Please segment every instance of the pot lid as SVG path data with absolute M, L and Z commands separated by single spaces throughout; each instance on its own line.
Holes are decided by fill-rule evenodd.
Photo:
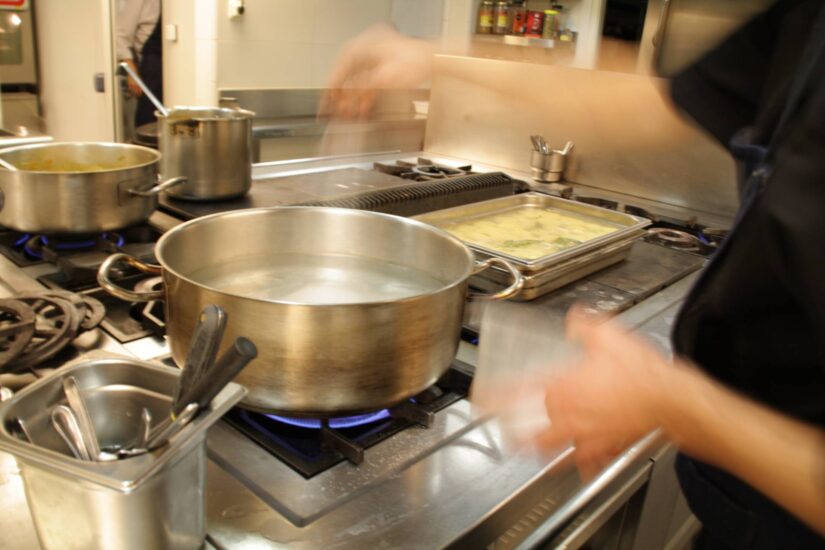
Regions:
M 135 129 L 135 141 L 142 145 L 157 147 L 158 143 L 158 126 L 157 122 L 149 122 L 151 123 L 143 124 Z

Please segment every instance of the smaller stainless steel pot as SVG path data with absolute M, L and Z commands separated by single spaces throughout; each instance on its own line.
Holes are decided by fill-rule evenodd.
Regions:
M 168 116 L 157 111 L 159 148 L 162 154 L 160 171 L 166 177 L 186 177 L 188 181 L 184 184 L 168 191 L 169 195 L 178 199 L 199 201 L 218 200 L 241 196 L 247 193 L 251 185 L 252 143 L 252 120 L 255 113 L 240 109 L 197 107 L 174 107 L 168 111 Z
M 158 180 L 157 169 L 160 155 L 157 151 L 140 146 L 116 143 L 68 142 L 62 143 L 51 143 L 21 146 L 0 150 L 0 159 L 16 167 L 16 172 L 0 168 L 0 225 L 23 232 L 54 234 L 89 234 L 116 230 L 144 222 L 158 206 L 158 194 L 184 182 L 184 178 L 173 178 L 162 183 Z

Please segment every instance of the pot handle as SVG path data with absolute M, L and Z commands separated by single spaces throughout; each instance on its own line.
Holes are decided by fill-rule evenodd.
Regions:
M 146 197 L 153 197 L 171 188 L 184 183 L 187 181 L 187 177 L 183 176 L 178 176 L 165 181 L 145 190 L 133 189 L 128 190 L 128 193 L 135 196 Z
M 146 302 L 163 299 L 165 294 L 163 289 L 158 291 L 138 292 L 124 288 L 111 281 L 110 272 L 113 266 L 119 262 L 123 262 L 144 273 L 158 275 L 162 273 L 162 267 L 157 265 L 147 264 L 129 255 L 122 253 L 117 253 L 108 257 L 101 265 L 97 274 L 97 281 L 100 286 L 110 294 L 125 301 L 136 302 Z
M 505 268 L 509 273 L 513 279 L 513 283 L 506 288 L 494 294 L 474 293 L 469 293 L 469 298 L 479 300 L 504 300 L 512 297 L 518 294 L 523 288 L 525 281 L 520 271 L 509 262 L 501 258 L 496 257 L 492 257 L 476 265 L 472 273 L 473 276 L 495 265 Z

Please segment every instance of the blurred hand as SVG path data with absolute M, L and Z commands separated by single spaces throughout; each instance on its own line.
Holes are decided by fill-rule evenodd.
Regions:
M 319 108 L 319 115 L 347 119 L 365 118 L 369 113 L 375 102 L 377 92 L 384 89 L 394 89 L 417 88 L 430 78 L 435 47 L 428 42 L 404 36 L 388 25 L 380 24 L 370 28 L 345 47 L 329 79 L 327 90 Z
M 127 75 L 127 87 L 133 97 L 138 98 L 144 93 L 137 83 L 132 77 Z M 133 59 L 127 59 L 125 61 L 135 73 L 139 74 L 137 67 Z
M 550 451 L 572 441 L 576 448 L 575 458 L 582 477 L 589 478 L 596 474 L 620 452 L 660 424 L 660 409 L 669 387 L 669 379 L 677 369 L 649 343 L 612 322 L 601 322 L 575 308 L 567 315 L 567 338 L 579 344 L 582 353 L 579 359 L 559 376 L 547 384 L 545 406 L 552 425 L 548 430 L 538 435 L 534 443 L 538 448 Z

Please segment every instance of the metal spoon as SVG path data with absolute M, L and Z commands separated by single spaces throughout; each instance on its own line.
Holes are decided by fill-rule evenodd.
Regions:
M 146 446 L 147 450 L 153 450 L 163 445 L 167 442 L 190 422 L 197 414 L 199 410 L 197 403 L 190 403 L 176 417 L 159 431 L 152 435 Z
M 68 407 L 61 405 L 52 409 L 51 414 L 51 421 L 54 428 L 69 448 L 75 458 L 82 460 L 92 460 L 84 441 L 74 412 Z
M 33 440 L 26 424 L 24 420 L 18 417 L 16 420 L 21 433 L 22 433 L 28 443 L 34 444 Z
M 214 362 L 226 327 L 227 319 L 227 313 L 218 305 L 208 305 L 204 309 L 195 328 L 183 370 L 179 378 L 173 403 L 174 408 L 182 407 L 188 403 L 180 401 L 184 393 L 195 385 Z
M 151 91 L 133 69 L 126 62 L 121 62 L 119 66 L 126 71 L 142 90 L 160 113 L 164 116 L 168 116 L 169 112 Z
M 575 144 L 571 141 L 567 141 L 564 148 L 560 151 L 560 154 L 564 156 L 568 154 L 573 148 Z
M 64 391 L 70 406 L 76 417 L 80 432 L 86 447 L 92 457 L 99 457 L 101 452 L 91 417 L 81 394 L 76 378 L 72 376 L 68 376 L 63 382 Z
M 153 429 L 148 446 L 150 450 L 158 446 L 160 435 L 164 433 L 195 405 L 195 412 L 208 408 L 213 398 L 250 362 L 257 356 L 257 349 L 252 342 L 245 338 L 241 337 L 236 339 L 232 346 L 224 352 L 218 360 L 204 371 L 197 384 L 190 388 L 186 388 L 177 405 L 173 403 L 173 407 L 171 413 Z M 189 403 L 184 408 L 180 403 Z
M 150 411 L 145 408 L 142 411 L 138 434 L 133 449 L 137 450 L 140 449 L 145 449 L 151 430 L 151 425 L 152 417 Z
M 240 373 L 243 368 L 257 356 L 257 348 L 251 341 L 240 336 L 204 374 L 198 382 L 181 396 L 180 403 L 197 403 L 201 409 L 206 409 L 217 394 Z M 173 415 L 180 413 L 180 404 L 172 410 Z

